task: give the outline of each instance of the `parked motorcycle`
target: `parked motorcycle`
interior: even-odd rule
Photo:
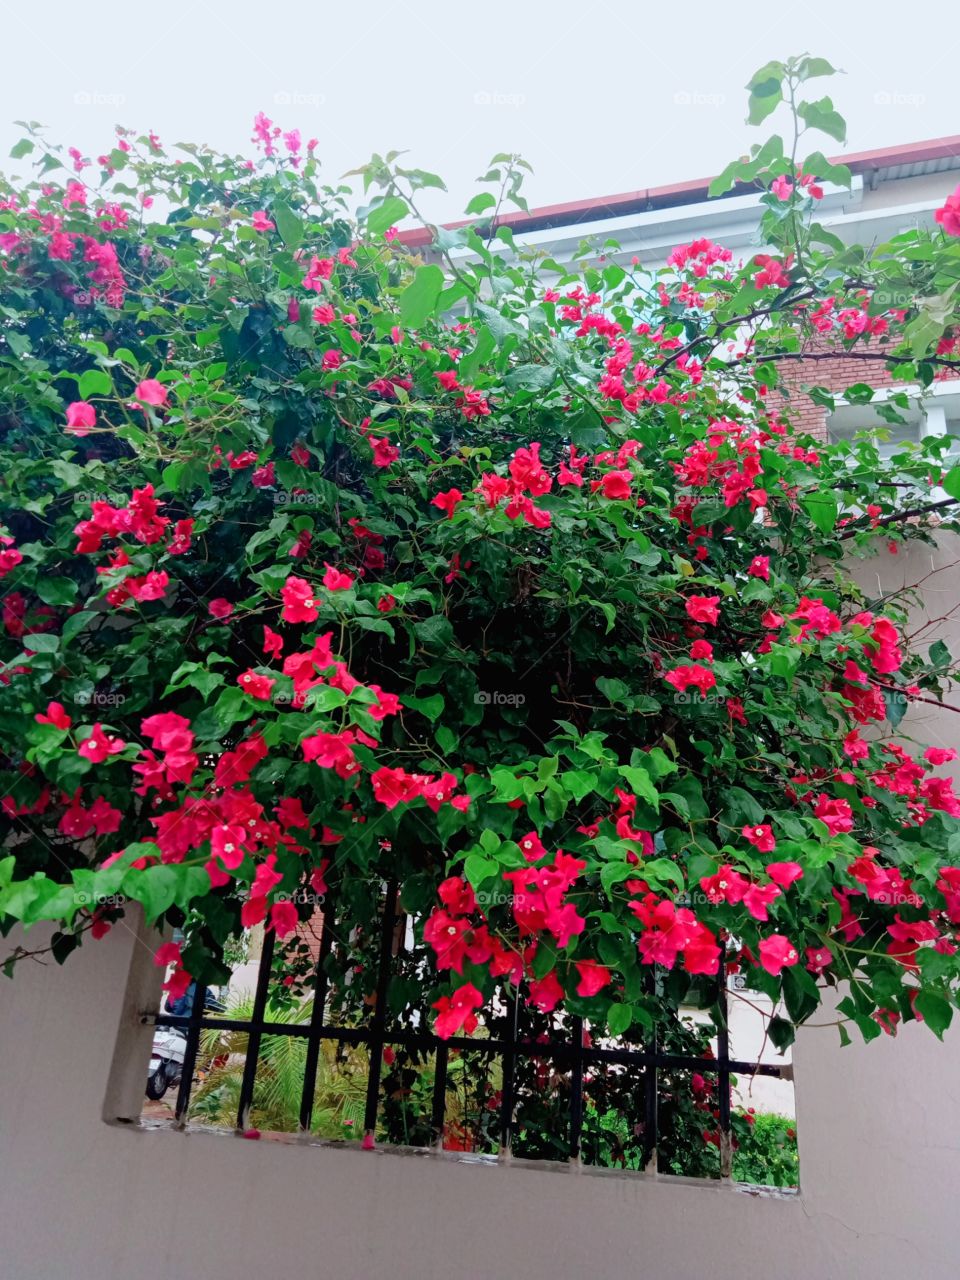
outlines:
[[[155,1101],[161,1099],[170,1087],[178,1085],[181,1079],[187,1041],[185,1033],[178,1028],[170,1027],[158,1027],[155,1033],[146,1088],[146,1098]]]
[[[178,1086],[181,1080],[187,1041],[186,1031],[179,1027],[160,1026],[156,1028],[146,1084],[146,1097],[153,1101],[161,1100],[170,1087]],[[195,987],[192,983],[185,997],[174,1006],[169,1006],[167,1010],[181,1016],[188,1016],[192,1007],[192,1001]],[[204,1003],[205,1011],[221,1013],[225,1011],[225,1005],[210,991],[206,991]]]

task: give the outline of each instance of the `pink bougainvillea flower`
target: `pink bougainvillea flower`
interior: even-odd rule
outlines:
[[[35,718],[36,722],[43,724],[50,724],[62,731],[68,730],[72,722],[71,717],[66,712],[62,704],[57,701],[50,701],[45,713],[36,713]]]
[[[632,473],[627,470],[615,470],[606,473],[601,480],[592,482],[592,487],[595,491],[601,489],[604,497],[611,500],[626,500],[632,497]]]
[[[349,589],[353,586],[354,580],[352,576],[324,562],[326,571],[323,580],[323,584],[329,591],[337,591]]]
[[[924,759],[934,766],[939,766],[957,759],[958,754],[956,750],[952,748],[941,748],[929,747],[923,753]]]
[[[934,211],[935,221],[942,226],[945,233],[952,236],[960,236],[960,186],[958,186],[952,194],[947,197],[943,206]]]
[[[858,730],[853,729],[843,738],[843,751],[852,761],[858,761],[867,758],[869,754],[869,745],[861,736]]]
[[[437,493],[431,500],[431,504],[445,513],[448,519],[452,518],[457,506],[463,499],[463,494],[458,488],[452,488],[447,491]]]
[[[460,915],[469,914],[476,909],[476,897],[472,887],[462,876],[452,876],[441,882],[437,890],[439,898],[452,915]]]
[[[574,962],[580,979],[576,989],[578,995],[588,998],[594,996],[612,981],[611,971],[605,966],[595,961],[588,960]]]
[[[334,370],[340,367],[343,362],[344,357],[340,351],[334,348],[331,348],[324,352],[321,363],[323,368],[327,370]]]
[[[237,677],[237,683],[245,693],[259,700],[268,701],[271,696],[271,692],[276,682],[273,678],[257,673],[253,669],[248,669]]]
[[[697,688],[701,695],[705,695],[707,691],[716,685],[716,677],[710,670],[698,664],[681,665],[665,675],[665,680],[681,693],[685,693],[688,688],[693,687]]]
[[[779,976],[783,968],[795,965],[799,960],[799,955],[794,945],[784,935],[774,934],[760,940],[759,945],[760,964],[769,973],[774,976]]]
[[[373,461],[375,466],[379,468],[387,468],[401,456],[399,448],[386,439],[368,436],[368,440],[373,451]]]
[[[441,1039],[446,1040],[461,1030],[469,1035],[476,1029],[478,1022],[475,1011],[482,1007],[483,997],[479,990],[471,983],[467,983],[455,990],[451,996],[443,996],[431,1006],[438,1011],[434,1026],[435,1034]]]
[[[314,589],[304,580],[291,574],[280,591],[284,604],[282,615],[283,621],[291,623],[307,623],[315,621],[319,612],[318,602],[314,597]]]
[[[739,873],[729,864],[722,864],[714,874],[700,878],[700,885],[710,902],[716,904],[722,902],[734,904],[741,902],[750,886],[749,881]]]
[[[251,224],[254,230],[262,232],[271,230],[275,228],[275,223],[269,219],[268,213],[264,210],[256,210],[252,217]]]
[[[690,596],[685,603],[685,609],[688,616],[693,620],[701,623],[716,624],[719,618],[719,606],[720,596]]]
[[[814,816],[825,823],[831,835],[846,833],[853,829],[853,819],[851,807],[845,799],[834,799],[822,794],[818,798],[814,812]]]
[[[167,403],[168,391],[166,387],[155,379],[147,379],[140,382],[136,388],[135,393],[136,399],[142,403],[157,407],[165,407]]]
[[[158,947],[154,954],[153,958],[155,966],[165,968],[171,964],[178,965],[180,961],[181,952],[181,948],[180,944],[172,941],[165,943]]]
[[[283,639],[277,632],[273,631],[270,627],[265,625],[263,629],[264,634],[263,639],[263,652],[277,660],[281,657],[283,649]]]
[[[340,734],[321,731],[303,739],[300,744],[306,761],[316,763],[320,768],[333,769],[340,777],[345,778],[356,772],[360,766],[354,755],[353,748],[356,739],[350,730]]]
[[[528,1003],[545,1013],[550,1013],[563,998],[564,993],[555,971],[552,970],[542,978],[530,981]]]
[[[775,884],[762,885],[750,884],[743,897],[743,904],[751,916],[760,921],[765,921],[769,918],[767,909],[776,898],[780,896],[782,890]]]
[[[747,824],[742,827],[742,834],[758,851],[766,853],[774,851],[776,845],[771,826],[767,824],[757,824],[753,825]]]
[[[4,577],[23,561],[23,556],[21,551],[13,545],[14,539],[7,535],[1,535],[0,540],[0,580]]]
[[[438,969],[452,969],[461,975],[464,961],[469,958],[471,929],[468,921],[445,910],[437,907],[424,925],[424,940],[435,951],[435,964]]]
[[[66,430],[70,434],[80,437],[87,435],[90,429],[96,425],[96,412],[94,406],[81,400],[68,405],[66,413]]]
[[[521,837],[518,843],[523,854],[527,861],[533,862],[547,855],[547,851],[536,832],[532,831]]]
[[[245,856],[244,844],[247,834],[244,827],[237,825],[221,824],[213,829],[210,835],[211,854],[220,859],[226,869],[235,871],[240,867]]]
[[[769,581],[770,571],[770,560],[768,556],[756,556],[751,561],[747,570],[748,574],[764,581]]]
[[[277,939],[282,939],[295,932],[299,924],[299,917],[297,909],[294,903],[288,900],[274,902],[270,910],[270,925],[275,931]]]
[[[126,747],[126,743],[114,735],[107,732],[99,722],[93,725],[90,734],[79,746],[78,753],[85,758],[96,764],[102,763],[110,757],[123,751]]]
[[[807,959],[806,968],[811,972],[818,975],[824,971],[831,963],[833,958],[831,951],[825,946],[818,947],[807,947],[805,952]]]
[[[783,889],[787,889],[792,884],[803,877],[803,868],[795,861],[770,862],[765,869],[767,874],[773,882]]]
[[[209,602],[208,611],[211,616],[217,619],[224,619],[228,617],[233,613],[234,605],[229,601],[224,598],[216,598]]]
[[[771,185],[771,190],[776,197],[781,201],[785,201],[789,200],[793,192],[793,185],[790,179],[784,175],[780,175],[775,179]]]

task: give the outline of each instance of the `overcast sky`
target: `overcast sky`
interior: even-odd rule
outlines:
[[[67,0],[6,6],[4,71],[0,85],[0,169],[24,169],[5,158],[20,135],[12,121],[31,118],[49,126],[49,137],[96,155],[109,148],[114,124],[156,130],[165,145],[186,139],[252,155],[251,118],[261,109],[279,124],[316,138],[330,183],[378,150],[409,148],[409,163],[443,174],[451,194],[435,196],[427,212],[434,217],[456,217],[476,189],[473,181],[495,151],[519,151],[535,168],[526,190],[532,205],[582,199],[713,174],[767,132],[745,126],[745,80],[767,60],[804,52],[825,56],[848,74],[811,86],[830,94],[849,124],[849,151],[960,133],[960,111],[955,86],[960,25],[929,10],[892,5],[738,0],[725,7],[698,1],[654,7],[639,0],[482,0],[372,0],[351,4],[186,0],[94,6]],[[826,138],[826,154],[841,150]]]

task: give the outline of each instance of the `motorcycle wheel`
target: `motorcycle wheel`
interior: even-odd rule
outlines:
[[[160,1100],[166,1093],[169,1083],[163,1063],[148,1077],[146,1088],[146,1097],[151,1100]]]

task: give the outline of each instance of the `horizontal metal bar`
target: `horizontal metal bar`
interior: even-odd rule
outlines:
[[[432,1051],[444,1047],[496,1055],[510,1052],[527,1058],[544,1058],[571,1061],[575,1051],[570,1043],[511,1042],[503,1039],[478,1039],[454,1036],[446,1040],[424,1033],[411,1032],[392,1034],[383,1035],[383,1045]],[[298,1024],[263,1022],[256,1024],[244,1020],[204,1017],[199,1024],[203,1030],[223,1030],[308,1038],[313,1034],[320,1038],[356,1044],[370,1044],[373,1038],[370,1030],[362,1027],[350,1028],[327,1025],[311,1028],[309,1023]],[[582,1049],[583,1062],[609,1063],[619,1065],[652,1065],[662,1068],[688,1069],[711,1075],[720,1073],[720,1064],[717,1059],[640,1050],[591,1048]],[[759,1064],[731,1059],[725,1064],[730,1073],[778,1077],[793,1070],[791,1064]],[[158,1014],[144,1016],[142,1022],[158,1026],[185,1027],[189,1025],[189,1017]]]

